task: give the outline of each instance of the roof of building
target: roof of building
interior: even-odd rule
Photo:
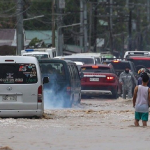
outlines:
[[[0,40],[14,40],[15,30],[16,29],[0,29]]]
[[[0,29],[0,46],[6,45],[11,46],[14,40],[15,33],[15,29]]]

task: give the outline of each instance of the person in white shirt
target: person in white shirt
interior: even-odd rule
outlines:
[[[145,72],[142,77],[142,85],[140,85],[136,86],[134,90],[133,101],[133,107],[135,107],[135,123],[134,121],[135,126],[139,126],[139,120],[142,120],[143,126],[147,126],[147,123],[149,115],[149,111],[150,97],[150,89],[147,85],[149,81],[149,77]]]

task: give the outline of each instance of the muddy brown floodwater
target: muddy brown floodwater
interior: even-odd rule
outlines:
[[[150,126],[149,128],[150,123],[148,123],[148,127],[133,127],[134,115],[134,110],[132,107],[132,100],[122,100],[121,98],[114,100],[107,98],[100,98],[102,99],[94,98],[90,99],[82,99],[81,104],[70,109],[62,109],[46,110],[44,115],[42,119],[31,118],[33,119],[25,118],[17,118],[19,119],[10,118],[0,119],[0,150],[149,150],[150,142]]]

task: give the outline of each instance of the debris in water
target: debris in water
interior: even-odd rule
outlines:
[[[52,114],[44,113],[43,115],[43,119],[54,119],[54,115],[53,117]]]
[[[90,109],[86,111],[87,115],[89,113],[95,112],[94,111]]]
[[[9,138],[7,139],[11,139],[15,137],[13,136]]]
[[[0,147],[0,150],[13,150],[7,146],[5,147]]]

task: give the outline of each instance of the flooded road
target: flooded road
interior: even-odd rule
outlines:
[[[70,109],[63,109],[45,110],[45,113],[42,119],[30,118],[32,119],[22,118],[16,119],[10,118],[4,119],[0,119],[0,148],[7,146],[14,150],[78,150],[100,150],[98,149],[107,150],[113,150],[120,149],[120,150],[149,149],[150,142],[150,136],[148,131],[150,127],[148,122],[148,127],[145,128],[141,127],[133,127],[134,115],[134,110],[132,107],[132,100],[123,100],[120,98],[115,100],[109,98],[100,98],[82,99],[81,104]]]

